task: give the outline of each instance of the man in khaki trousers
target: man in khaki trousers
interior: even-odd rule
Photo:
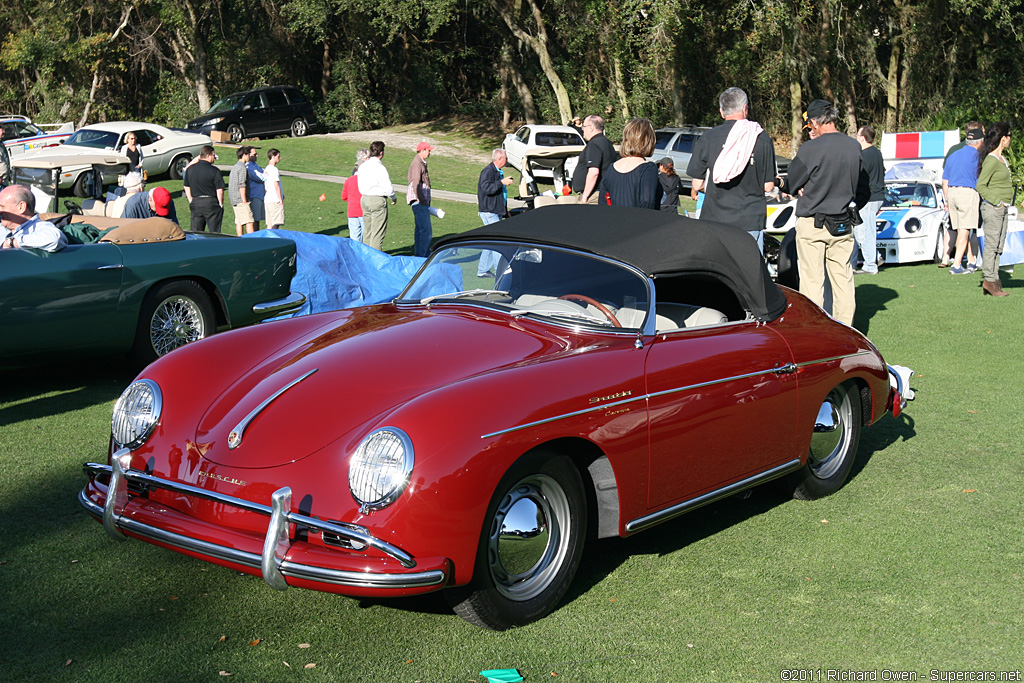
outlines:
[[[801,292],[820,306],[824,306],[824,283],[827,276],[832,286],[832,316],[839,321],[852,326],[856,305],[851,257],[855,245],[851,223],[845,219],[851,216],[851,204],[858,209],[866,203],[870,195],[870,187],[862,167],[861,147],[854,139],[838,131],[836,125],[839,113],[832,104],[823,100],[815,100],[808,107],[806,116],[812,139],[802,145],[790,166],[786,189],[788,194],[798,194],[796,236],[797,256]],[[845,225],[845,233],[835,236],[825,227],[814,227],[828,218]]]

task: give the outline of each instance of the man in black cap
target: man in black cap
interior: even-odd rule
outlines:
[[[808,106],[806,116],[812,139],[802,145],[790,166],[785,190],[790,194],[799,194],[797,205],[796,241],[801,293],[822,307],[824,303],[824,282],[827,275],[832,287],[832,317],[851,326],[855,310],[854,280],[851,259],[854,247],[853,225],[861,219],[857,213],[870,197],[870,186],[862,168],[861,147],[855,140],[837,130],[838,111],[831,103],[818,99]]]

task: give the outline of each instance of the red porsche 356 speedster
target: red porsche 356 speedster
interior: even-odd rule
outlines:
[[[427,262],[399,298],[390,303],[264,324],[192,343],[153,363],[125,390],[114,409],[108,461],[84,465],[89,479],[79,499],[114,538],[134,537],[262,578],[274,588],[301,587],[355,596],[401,596],[444,589],[457,614],[484,628],[502,629],[538,620],[556,607],[577,571],[585,540],[633,534],[723,497],[777,478],[801,499],[830,495],[844,485],[854,461],[861,429],[903,406],[902,383],[862,333],[834,321],[804,296],[773,284],[753,240],[743,231],[653,211],[589,206],[552,206],[439,241]],[[772,438],[750,427],[771,424]]]

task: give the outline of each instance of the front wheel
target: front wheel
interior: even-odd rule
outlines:
[[[815,422],[807,461],[803,468],[792,475],[793,497],[798,499],[813,500],[832,494],[840,489],[848,477],[856,456],[861,428],[861,401],[852,384],[843,384],[833,389],[821,404]]]
[[[482,533],[472,582],[468,587],[448,590],[446,596],[457,614],[475,625],[492,630],[504,630],[536,621],[551,612],[565,593],[578,568],[586,533],[586,501],[579,472],[566,457],[537,453],[521,460],[503,477],[489,506]]]
[[[92,185],[93,185],[91,173],[88,171],[82,171],[73,184],[72,191],[75,196],[79,198],[88,198],[92,197]]]
[[[308,132],[308,123],[301,117],[294,120],[291,125],[290,130],[292,137],[300,137],[305,136]]]
[[[226,130],[230,138],[230,140],[233,144],[237,144],[241,143],[245,136],[241,125],[237,124],[230,124]]]
[[[215,318],[213,306],[208,295],[196,282],[186,280],[165,283],[147,294],[143,302],[132,353],[137,362],[144,365],[188,343],[210,336],[215,331]]]

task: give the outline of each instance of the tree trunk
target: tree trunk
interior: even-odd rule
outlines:
[[[326,100],[330,92],[330,82],[331,60],[330,45],[329,41],[325,39],[323,43],[322,60],[322,71],[320,87],[322,97]]]
[[[893,42],[886,79],[886,94],[887,98],[886,119],[886,130],[892,132],[897,129],[898,99],[898,66],[900,63],[900,43],[898,39]]]
[[[623,119],[628,121],[632,118],[630,112],[622,71],[620,58],[617,56],[612,59],[613,69],[613,77],[615,90],[618,98]]]
[[[802,141],[803,129],[804,124],[803,117],[802,90],[799,76],[794,69],[791,73],[790,84],[791,131],[791,140],[790,149],[792,156],[795,156]]]
[[[511,48],[507,43],[502,52],[502,62],[506,67],[519,96],[523,109],[525,119],[527,123],[534,124],[539,121],[539,114],[531,91],[512,59]]]
[[[548,38],[544,19],[540,9],[534,0],[526,0],[531,12],[536,28],[536,34],[531,34],[519,25],[510,11],[505,0],[491,0],[492,7],[497,11],[511,32],[521,41],[530,47],[537,57],[542,71],[550,84],[558,105],[560,118],[564,122],[572,121],[572,109],[568,93],[556,71],[548,46]]]

